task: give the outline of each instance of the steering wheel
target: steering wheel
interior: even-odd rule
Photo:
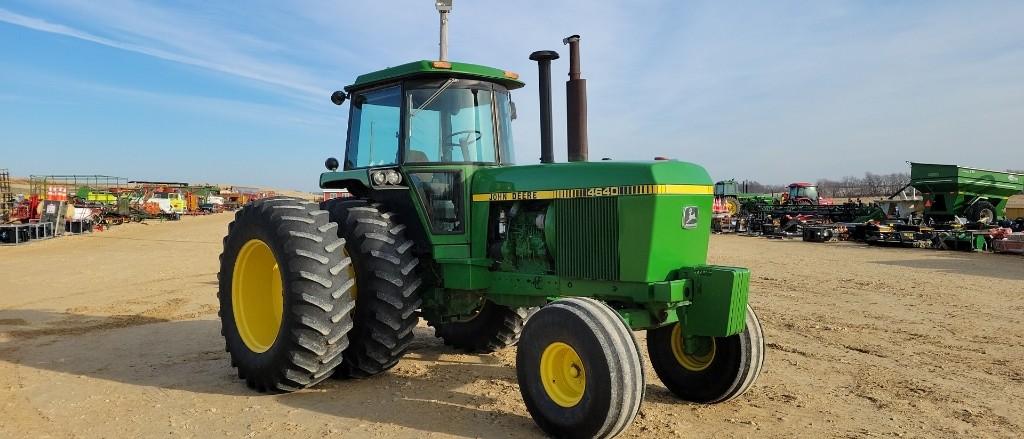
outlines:
[[[458,144],[452,142],[452,146],[467,146],[472,144],[478,141],[482,138],[482,133],[478,130],[463,130],[461,131],[453,132],[451,135],[454,141],[454,137],[459,135],[466,134],[470,134],[474,133],[477,135],[473,139],[463,144],[464,139],[460,139]]]

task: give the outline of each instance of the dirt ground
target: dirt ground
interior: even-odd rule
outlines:
[[[483,356],[458,355],[445,348],[423,326],[411,351],[393,372],[362,381],[328,380],[313,389],[286,395],[256,395],[235,378],[220,336],[215,304],[217,261],[230,213],[170,223],[134,224],[99,233],[0,249],[0,437],[366,437],[540,437],[520,400],[514,372],[514,349]],[[1012,256],[875,248],[851,244],[816,244],[718,235],[712,239],[711,263],[749,267],[753,273],[751,300],[763,323],[768,343],[765,369],[758,382],[740,399],[712,407],[677,402],[649,369],[646,401],[626,437],[690,436],[695,437],[1011,437],[1024,430],[1024,258]]]

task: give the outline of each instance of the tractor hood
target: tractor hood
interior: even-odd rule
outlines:
[[[642,162],[618,162],[614,161],[558,163],[482,169],[474,174],[472,189],[475,199],[492,194],[574,189],[615,189],[617,196],[619,188],[627,190],[644,185],[667,185],[669,188],[651,189],[655,191],[662,190],[685,191],[689,194],[713,194],[711,177],[703,167],[690,163],[672,160]]]
[[[678,268],[705,265],[710,231],[713,185],[708,173],[701,167],[690,163],[666,160],[650,162],[578,162],[480,169],[472,177],[472,204],[481,207],[478,214],[484,216],[489,204],[524,202],[536,209],[545,205],[544,233],[548,249],[554,256],[554,273],[566,278],[634,282],[663,282],[679,278]]]

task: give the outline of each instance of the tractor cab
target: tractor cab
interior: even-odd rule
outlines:
[[[740,192],[738,183],[733,179],[732,180],[728,180],[716,182],[714,186],[714,195],[717,197],[737,196]]]
[[[472,64],[431,61],[418,61],[360,76],[353,85],[346,87],[345,94],[351,101],[347,147],[344,159],[344,171],[406,165],[430,165],[473,164],[486,165],[509,164],[514,162],[510,124],[514,113],[509,91],[523,86],[515,73]]]
[[[523,86],[516,74],[469,63],[421,60],[361,76],[351,85],[333,95],[332,99],[337,105],[349,99],[348,139],[346,144],[343,169],[346,179],[338,179],[341,175],[325,174],[320,181],[331,186],[365,182],[365,189],[385,188],[400,182],[373,179],[373,170],[403,166],[506,165],[514,163],[511,124],[515,111],[509,91]],[[358,171],[366,179],[346,171]]]
[[[346,100],[350,102],[348,135],[342,170],[337,172],[337,160],[328,159],[328,172],[321,175],[321,186],[326,189],[347,189],[354,195],[404,207],[398,213],[409,218],[419,216],[418,206],[429,220],[423,227],[413,227],[412,233],[420,239],[430,235],[457,235],[464,234],[468,184],[475,169],[515,164],[511,121],[516,117],[510,91],[524,86],[513,72],[467,63],[423,60],[409,63],[359,76],[354,83],[331,97],[338,106]],[[439,239],[453,243],[465,241],[455,236]],[[415,193],[418,203],[410,203],[408,189]]]
[[[817,189],[817,186],[810,183],[799,182],[793,183],[788,186],[788,192],[786,198],[786,202],[790,204],[804,204],[815,205],[819,204],[819,197]]]

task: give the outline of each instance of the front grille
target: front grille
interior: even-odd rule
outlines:
[[[619,280],[617,197],[602,197],[598,198],[554,199],[554,218],[557,244],[555,262],[557,274],[564,277],[599,280]]]

